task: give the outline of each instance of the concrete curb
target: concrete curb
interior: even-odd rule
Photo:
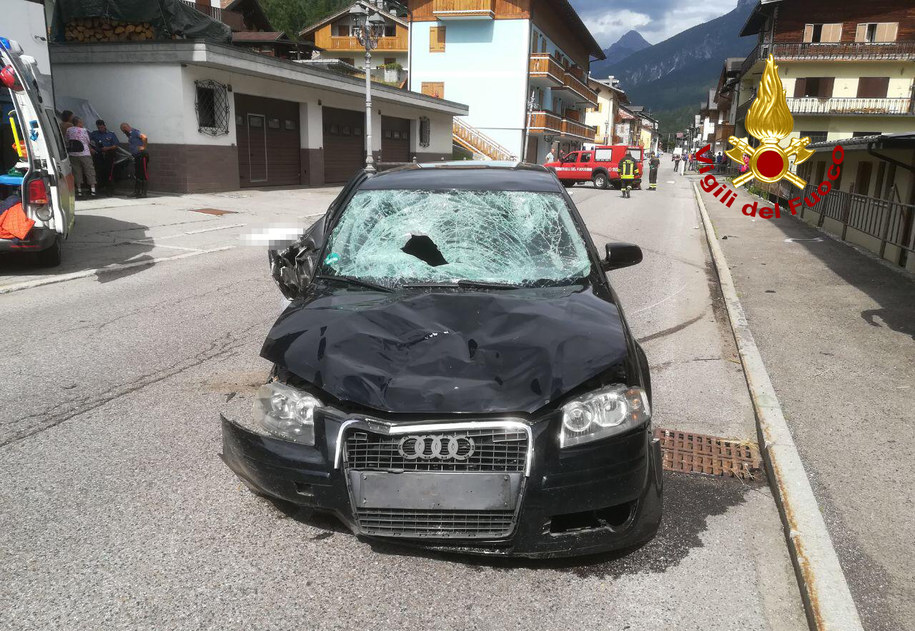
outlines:
[[[863,631],[862,624],[823,518],[768,374],[749,327],[729,270],[698,188],[694,182],[693,187],[703,223],[707,242],[713,259],[754,408],[761,450],[770,475],[770,484],[781,514],[789,550],[791,555],[810,627],[816,631]]]
[[[109,266],[53,276],[23,282],[0,286],[0,295],[47,285],[55,284],[122,270],[152,265],[164,262],[189,258],[205,254],[219,252],[234,249],[235,246],[225,246],[218,248],[190,252],[170,257],[161,257],[127,263],[111,265]]]

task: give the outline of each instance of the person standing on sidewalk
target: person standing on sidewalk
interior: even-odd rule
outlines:
[[[114,159],[119,143],[115,134],[107,129],[105,122],[99,118],[96,122],[97,130],[89,133],[90,140],[95,150],[95,166],[99,189],[109,196],[113,193],[114,179]]]
[[[649,185],[648,190],[657,190],[657,179],[660,162],[659,157],[655,153],[651,153],[649,161]]]
[[[134,198],[146,197],[148,189],[148,179],[149,173],[148,169],[149,157],[147,150],[148,144],[147,136],[124,121],[120,126],[121,131],[127,136],[128,142],[128,149],[134,159],[135,175],[135,185]]]
[[[91,152],[91,145],[89,135],[81,118],[74,116],[71,120],[72,125],[66,130],[67,147],[75,182],[77,197],[96,196],[96,175]],[[85,183],[87,187],[83,188]]]

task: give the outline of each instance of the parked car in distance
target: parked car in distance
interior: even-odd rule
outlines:
[[[596,188],[604,189],[610,186],[619,189],[621,180],[618,169],[619,162],[627,153],[633,157],[637,164],[636,176],[633,183],[633,188],[639,188],[643,170],[644,153],[642,147],[632,147],[625,145],[599,145],[591,149],[569,152],[556,161],[545,164],[545,167],[555,172],[563,186],[570,187],[581,182],[592,182]]]
[[[641,250],[633,244],[610,243],[600,257],[569,194],[543,166],[492,162],[462,162],[407,166],[370,176],[361,172],[350,181],[324,215],[292,247],[270,253],[273,275],[290,303],[268,334],[260,354],[274,365],[269,381],[253,395],[253,410],[236,396],[222,416],[223,461],[256,493],[336,515],[357,535],[467,553],[540,557],[581,555],[635,546],[655,536],[662,515],[661,449],[651,430],[651,383],[646,355],[631,334],[606,272],[641,262]]]
[[[0,252],[31,252],[37,254],[39,265],[56,267],[61,261],[62,243],[72,229],[75,219],[74,183],[68,155],[53,106],[50,77],[41,73],[34,58],[24,54],[18,42],[0,37],[0,105],[12,114],[19,147],[12,152],[2,151],[0,163],[0,200],[18,196],[26,219],[35,222],[24,238],[0,238]]]

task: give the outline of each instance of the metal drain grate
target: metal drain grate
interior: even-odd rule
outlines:
[[[721,476],[731,476],[744,479],[754,477],[761,467],[761,460],[757,445],[750,443],[734,441],[712,436],[674,431],[657,428],[654,436],[660,440],[664,470],[686,473],[700,473]]]
[[[192,209],[191,212],[195,212],[212,215],[219,216],[227,214],[237,214],[237,211],[231,211],[212,208],[202,208],[200,209]]]

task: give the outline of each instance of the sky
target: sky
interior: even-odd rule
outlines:
[[[737,5],[737,0],[726,0],[722,2],[671,0],[569,0],[602,48],[606,48],[618,40],[623,34],[635,28],[650,44],[656,44],[684,30],[729,12]]]

